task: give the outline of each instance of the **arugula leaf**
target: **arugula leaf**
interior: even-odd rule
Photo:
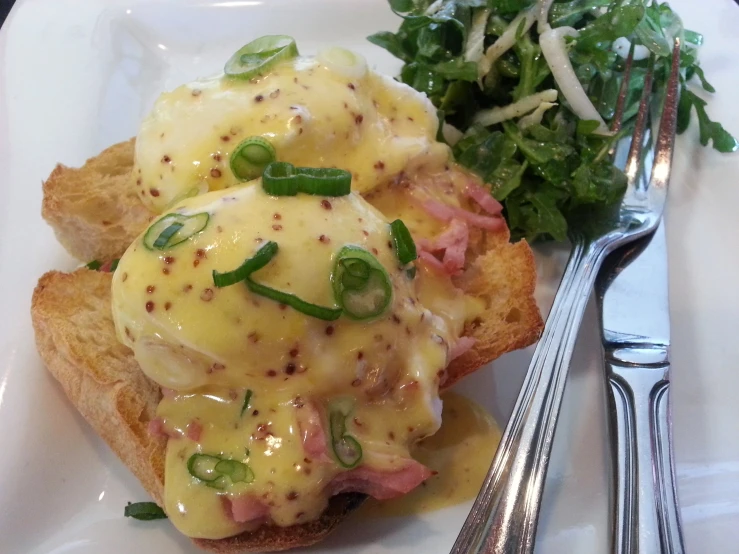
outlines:
[[[525,32],[520,28],[513,47],[499,57],[487,74],[480,78],[477,65],[464,59],[475,9],[490,9],[483,46],[488,47],[503,34],[517,15],[535,5],[537,0],[389,0],[392,9],[403,19],[396,33],[379,32],[368,39],[405,62],[399,79],[427,95],[448,123],[465,133],[452,150],[458,162],[475,173],[490,186],[492,195],[504,204],[504,213],[514,238],[563,240],[570,225],[583,229],[596,225],[617,206],[627,184],[624,174],[613,165],[612,145],[632,128],[644,87],[648,61],[635,60],[625,100],[622,134],[608,139],[593,133],[597,126],[593,121],[578,121],[563,96],[543,114],[541,122],[521,130],[514,120],[483,128],[473,123],[476,112],[513,103],[541,91],[558,87],[541,50],[536,24]],[[737,150],[737,141],[718,123],[709,118],[705,101],[686,87],[692,77],[706,92],[715,92],[697,61],[702,35],[685,29],[678,15],[664,2],[645,0],[555,0],[548,13],[551,27],[572,26],[580,35],[568,41],[569,57],[578,79],[605,122],[613,119],[626,63],[612,48],[613,41],[622,37],[645,47],[656,56],[653,89],[654,99],[659,99],[668,78],[674,38],[682,36],[681,66],[684,71],[683,90],[678,112],[678,130],[683,133],[695,112],[702,144],[724,153]]]
[[[711,120],[706,110],[707,102],[688,89],[686,86],[683,86],[682,93],[678,109],[678,132],[682,133],[686,130],[690,122],[690,114],[694,108],[697,114],[699,125],[699,138],[701,145],[706,146],[712,141],[713,148],[720,152],[725,153],[735,152],[739,147],[739,142],[718,123]]]

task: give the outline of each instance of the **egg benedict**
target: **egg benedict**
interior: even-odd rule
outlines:
[[[312,544],[327,534],[364,495],[388,500],[413,490],[433,473],[411,456],[411,446],[440,429],[440,390],[507,351],[531,344],[542,325],[532,294],[535,274],[530,250],[525,243],[511,244],[500,206],[480,182],[451,161],[449,147],[435,140],[439,124],[431,102],[412,89],[368,70],[362,57],[341,49],[327,49],[314,58],[300,57],[290,37],[259,38],[238,51],[226,64],[223,74],[162,94],[134,142],[108,149],[89,166],[116,174],[99,180],[107,186],[131,187],[118,215],[106,210],[93,237],[78,214],[47,198],[46,192],[70,189],[80,199],[79,188],[59,167],[45,187],[45,212],[64,244],[107,253],[99,274],[83,269],[68,275],[52,272],[43,277],[34,295],[33,321],[42,358],[80,411],[141,481],[177,528],[204,549],[234,552],[281,549]],[[97,337],[91,342],[68,327],[68,303]],[[98,207],[103,193],[94,189],[87,196]],[[99,366],[113,374],[101,379]]]
[[[351,171],[354,190],[364,194],[402,172],[411,173],[421,164],[428,169],[442,168],[449,158],[449,147],[435,140],[438,123],[435,107],[427,98],[406,85],[369,70],[365,60],[357,54],[337,47],[323,49],[314,57],[298,57],[294,41],[289,37],[273,36],[259,38],[241,50],[248,50],[250,72],[244,74],[227,64],[226,73],[187,84],[161,95],[141,125],[136,144],[135,173],[139,197],[151,211],[160,213],[182,198],[211,190],[221,190],[258,175],[240,175],[232,170],[239,144],[247,137],[260,136],[268,140],[280,154],[280,159],[300,166],[345,168]],[[284,53],[276,60],[251,52],[259,48],[276,48]]]

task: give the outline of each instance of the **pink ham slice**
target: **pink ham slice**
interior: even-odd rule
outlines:
[[[298,426],[300,431],[305,452],[308,457],[321,461],[330,461],[327,438],[323,425],[321,414],[317,406],[311,402],[306,402],[302,407],[297,409]]]
[[[192,420],[187,426],[185,434],[189,439],[195,442],[199,442],[201,435],[203,429],[201,424],[196,420]]]
[[[148,425],[148,431],[151,436],[157,438],[180,438],[181,436],[178,432],[169,430],[165,427],[163,419],[159,417],[156,417],[150,421]]]
[[[418,246],[422,252],[418,255],[433,267],[451,275],[455,275],[461,273],[464,267],[466,250],[468,245],[469,235],[467,225],[462,221],[458,219],[452,219],[448,228],[433,240],[428,240],[422,239],[418,241]],[[438,262],[437,258],[429,253],[437,252],[444,251],[443,258],[438,266],[433,262]]]
[[[442,221],[449,221],[455,218],[463,220],[473,226],[489,230],[498,230],[504,226],[504,220],[498,216],[492,217],[473,213],[462,208],[450,206],[434,200],[427,200],[422,202],[421,206],[431,216]]]
[[[480,207],[491,215],[499,215],[502,211],[503,207],[498,201],[493,198],[489,191],[472,181],[469,181],[465,192],[467,196],[471,198],[480,205]]]
[[[248,494],[232,498],[225,496],[221,496],[221,501],[227,516],[237,523],[248,523],[266,519],[269,514],[269,507],[253,495]]]
[[[333,495],[345,492],[357,492],[369,495],[379,500],[384,500],[398,497],[408,493],[434,474],[430,469],[413,460],[409,459],[404,467],[395,471],[384,471],[362,466],[339,474],[328,484],[327,491],[329,495]]]
[[[461,356],[468,351],[473,347],[475,343],[475,339],[471,337],[462,336],[455,342],[449,354],[450,361],[455,359]]]

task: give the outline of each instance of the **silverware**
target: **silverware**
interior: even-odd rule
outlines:
[[[596,293],[601,315],[601,328],[606,372],[609,384],[609,423],[615,478],[613,554],[677,554],[684,553],[671,444],[669,389],[669,360],[670,332],[665,234],[662,224],[653,235],[615,252],[607,259],[596,281]]]
[[[680,41],[676,40],[660,125],[654,152],[654,169],[648,187],[638,178],[648,116],[653,67],[651,62],[625,168],[630,184],[615,217],[599,219],[600,228],[571,228],[572,251],[545,327],[493,462],[471,511],[452,549],[451,554],[491,553],[500,554],[532,553],[542,493],[557,419],[564,391],[568,368],[585,306],[601,264],[608,254],[617,248],[652,233],[661,219],[665,202],[674,146],[678,97]],[[633,53],[632,48],[618,101],[613,130],[620,130]]]

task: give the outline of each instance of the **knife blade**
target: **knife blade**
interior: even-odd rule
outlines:
[[[617,554],[675,554],[684,552],[672,453],[669,394],[670,374],[669,346],[670,338],[667,255],[663,222],[654,234],[613,253],[605,262],[596,281],[596,296],[599,307],[605,367],[608,382],[609,426],[615,485],[612,553]]]

